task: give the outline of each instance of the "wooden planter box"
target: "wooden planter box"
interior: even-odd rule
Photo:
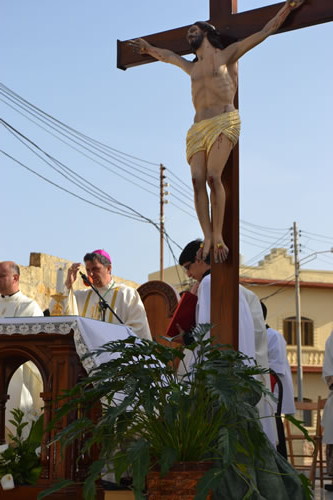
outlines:
[[[147,476],[147,486],[148,500],[193,500],[195,496],[197,483],[207,471],[211,468],[212,464],[208,463],[193,462],[184,462],[175,465],[166,476],[162,477],[161,478],[159,470],[152,470]],[[211,500],[213,495],[209,494],[206,500]]]
[[[30,486],[18,486],[13,489],[4,491],[0,486],[0,500],[36,500],[39,493],[43,491],[50,486]],[[82,485],[73,485],[73,486],[65,488],[45,498],[48,500],[83,500],[82,489]],[[98,487],[97,492],[96,500],[104,500],[104,490]]]
[[[130,491],[124,491],[118,490],[116,491],[105,491],[104,499],[107,500],[135,500],[135,498],[134,494]]]

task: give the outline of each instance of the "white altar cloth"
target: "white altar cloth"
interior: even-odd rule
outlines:
[[[17,334],[28,335],[41,333],[50,334],[68,334],[73,330],[73,335],[76,351],[81,359],[86,354],[113,340],[123,340],[130,335],[134,335],[132,331],[129,327],[122,325],[116,325],[92,319],[75,316],[57,316],[53,317],[38,317],[0,318],[0,335],[8,335]],[[90,358],[83,360],[83,365],[88,373],[95,365],[106,361],[107,353],[99,356],[94,360]]]

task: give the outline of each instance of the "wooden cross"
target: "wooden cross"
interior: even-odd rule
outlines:
[[[239,153],[237,145],[233,150],[223,173],[223,182],[227,195],[224,227],[223,234],[230,251],[227,261],[222,264],[212,264],[211,301],[211,322],[215,325],[213,333],[218,342],[232,344],[237,350],[238,344],[238,305],[239,283]],[[223,34],[229,35],[236,39],[242,39],[260,30],[278,11],[282,7],[283,3],[271,5],[248,11],[237,13],[237,0],[209,0],[210,6],[210,17],[208,22],[212,24]],[[331,21],[333,20],[333,0],[306,0],[304,4],[289,15],[286,21],[276,33],[285,32]],[[186,33],[190,25],[143,37],[151,44],[161,48],[167,48],[181,55],[189,54],[191,50],[186,40]],[[155,61],[152,57],[135,53],[126,41],[118,41],[118,47],[117,67],[123,69]]]

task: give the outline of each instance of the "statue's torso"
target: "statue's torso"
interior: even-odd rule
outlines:
[[[237,63],[226,64],[223,55],[223,51],[215,49],[210,56],[195,62],[191,72],[192,92],[192,98],[194,107],[196,112],[194,120],[196,122],[213,117],[222,113],[234,110],[234,99],[237,89],[238,82]]]

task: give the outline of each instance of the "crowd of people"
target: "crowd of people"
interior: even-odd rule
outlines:
[[[65,283],[65,290],[63,308],[65,315],[76,315],[117,324],[122,323],[129,327],[140,338],[152,339],[145,309],[139,294],[136,289],[114,281],[112,277],[112,264],[110,255],[104,250],[98,249],[84,255],[83,260],[87,277],[93,287],[87,287],[81,290],[73,290],[73,286],[77,279],[81,263],[74,263],[69,267]],[[259,300],[252,292],[241,286],[239,286],[239,350],[253,358],[262,366],[269,368],[268,357],[266,328]],[[10,317],[43,316],[42,310],[36,302],[23,294],[20,290],[20,270],[17,264],[10,261],[0,263],[0,317]],[[195,240],[187,245],[180,255],[179,262],[185,269],[189,277],[193,278],[197,284],[193,290],[198,296],[196,319],[197,323],[210,323],[210,270],[209,255],[204,261],[197,256],[202,240]],[[32,400],[26,395],[30,393],[25,386],[23,368],[16,381],[16,386],[22,386],[21,396],[17,394],[16,402],[12,401],[13,405],[27,405]],[[272,442],[276,442],[275,430],[269,418],[264,418],[263,425]],[[271,403],[266,400],[261,402],[259,406],[259,412],[266,417],[272,415]],[[186,369],[190,366],[190,351],[188,351],[184,361],[179,368],[179,375],[187,364]],[[101,306],[101,297],[106,303],[106,312]],[[269,377],[264,377],[265,384],[269,389]],[[286,353],[284,349],[285,359],[283,363],[287,366]],[[279,374],[284,376],[280,369]],[[40,378],[39,385],[43,384]]]

